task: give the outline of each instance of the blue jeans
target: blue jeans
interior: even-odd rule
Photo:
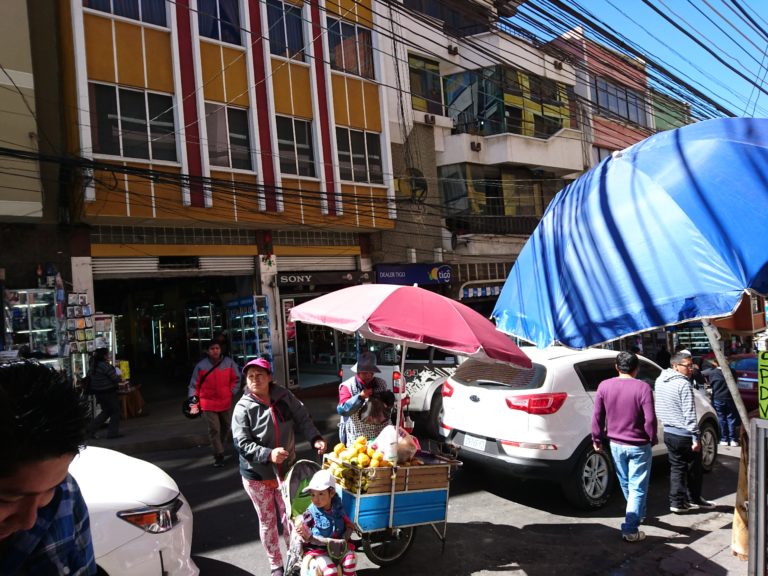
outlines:
[[[650,478],[652,459],[651,445],[636,446],[619,444],[611,441],[610,446],[616,472],[621,488],[627,502],[625,516],[625,521],[621,526],[622,534],[633,534],[637,532],[641,520],[646,514],[647,491]]]
[[[713,405],[717,414],[719,421],[721,433],[721,440],[726,441],[738,441],[739,439],[737,431],[740,421],[734,401],[730,398],[726,400],[713,400]]]

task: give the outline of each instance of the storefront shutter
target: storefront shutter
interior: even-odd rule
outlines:
[[[287,257],[281,256],[277,258],[277,267],[278,271],[326,271],[357,270],[358,268],[356,256],[312,257]]]
[[[222,257],[201,257],[190,260],[190,267],[186,268],[177,266],[167,267],[161,263],[161,258],[157,257],[123,258],[92,258],[93,276],[95,280],[115,278],[179,277],[230,275],[249,275],[254,273],[254,257],[250,256]]]

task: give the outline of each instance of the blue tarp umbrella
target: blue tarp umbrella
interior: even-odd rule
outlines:
[[[766,295],[768,285],[768,119],[734,118],[706,121],[655,135],[605,160],[561,191],[554,199],[514,264],[492,315],[500,330],[544,347],[554,343],[583,348],[647,330],[695,320],[726,316],[733,312],[745,291]]]

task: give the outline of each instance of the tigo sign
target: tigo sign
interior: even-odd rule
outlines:
[[[376,283],[387,284],[410,285],[450,284],[452,281],[453,271],[451,266],[442,264],[409,264],[407,265],[378,265],[375,267],[376,271]]]

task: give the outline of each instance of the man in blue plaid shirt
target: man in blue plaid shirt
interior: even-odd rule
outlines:
[[[88,413],[88,408],[81,395],[52,370],[32,360],[0,364],[0,575],[56,576],[83,576],[97,574],[90,531],[88,512],[76,482],[68,473],[68,467],[84,443]]]

